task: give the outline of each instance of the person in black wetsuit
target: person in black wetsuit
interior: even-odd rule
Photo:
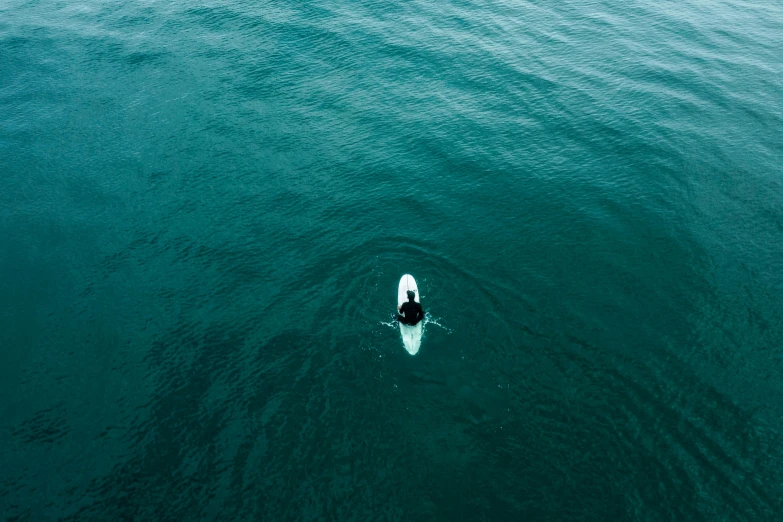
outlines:
[[[399,313],[397,316],[398,321],[404,324],[411,325],[415,325],[424,318],[424,312],[420,303],[415,301],[415,292],[407,290],[408,302],[404,303],[399,308]]]

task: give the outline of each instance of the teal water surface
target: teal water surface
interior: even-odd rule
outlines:
[[[487,520],[780,521],[783,510],[783,4],[775,0],[624,2],[601,0],[297,1],[2,1],[0,5],[0,512],[5,520],[358,520]],[[429,314],[419,354],[407,354],[393,319],[399,277],[414,274]]]

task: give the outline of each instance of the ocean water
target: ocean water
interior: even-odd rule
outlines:
[[[610,1],[606,0],[204,1],[0,0],[0,518],[11,521],[88,520],[307,520],[783,521],[783,4],[775,0]],[[392,320],[399,277],[413,273],[429,315],[419,353],[409,355]]]

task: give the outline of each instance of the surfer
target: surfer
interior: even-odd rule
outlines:
[[[411,325],[415,325],[424,318],[424,311],[422,308],[421,304],[415,301],[415,292],[408,290],[407,292],[408,302],[403,303],[398,309],[400,313],[397,316],[398,321],[404,324]]]

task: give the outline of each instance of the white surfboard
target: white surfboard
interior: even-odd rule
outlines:
[[[399,324],[404,346],[411,355],[415,355],[418,351],[420,347],[424,321],[423,320],[413,326],[407,325],[401,323]],[[408,301],[407,294],[408,289],[416,293],[414,300],[420,303],[420,298],[418,288],[415,280],[411,275],[407,274],[402,276],[398,288],[398,307]]]

